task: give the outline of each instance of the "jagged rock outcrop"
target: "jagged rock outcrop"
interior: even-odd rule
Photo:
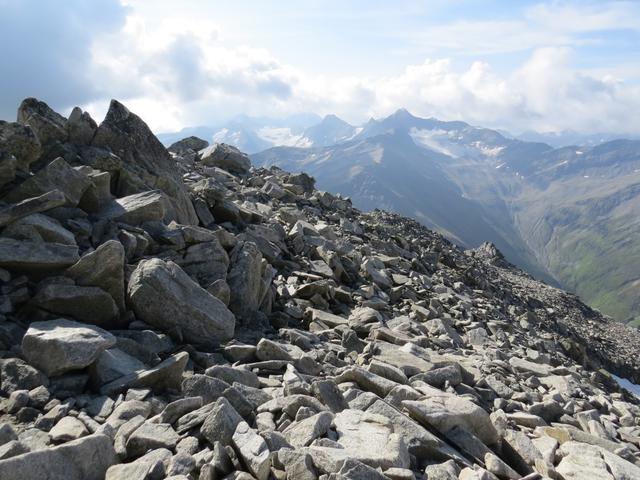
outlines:
[[[120,197],[153,189],[159,189],[166,193],[171,201],[172,208],[164,214],[166,219],[189,225],[198,223],[194,210],[174,162],[167,151],[153,134],[143,120],[131,112],[119,102],[113,100],[104,120],[99,126],[92,140],[92,145],[108,149],[121,159],[121,169],[116,172],[118,176],[118,187],[116,195]]]
[[[246,156],[222,144],[208,148],[194,137],[174,144],[169,155],[140,119],[115,100],[100,127],[84,112],[75,108],[68,121],[38,100],[28,98],[21,106],[17,124],[0,124],[1,172],[9,172],[0,193],[0,435],[0,478],[5,479],[267,479],[533,479],[640,478],[640,400],[619,386],[609,371],[640,382],[640,335],[586,307],[577,297],[543,284],[508,264],[493,244],[466,253],[415,222],[383,211],[361,213],[345,198],[316,190],[310,176],[251,167]]]

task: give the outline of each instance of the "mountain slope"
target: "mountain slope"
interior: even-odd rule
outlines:
[[[5,168],[1,192],[0,273],[2,280],[0,349],[0,479],[80,480],[161,478],[186,479],[513,479],[554,478],[626,480],[640,478],[640,399],[621,387],[612,373],[640,383],[640,331],[605,318],[572,295],[539,282],[508,263],[492,243],[465,252],[417,222],[385,211],[363,213],[341,196],[317,190],[311,177],[274,168],[253,168],[243,153],[220,144],[194,152],[203,143],[190,137],[168,153],[140,117],[115,100],[99,126],[78,108],[69,120],[33,98],[21,103],[17,123],[0,122],[0,158],[10,165],[20,164],[30,176]],[[433,156],[410,168],[429,188],[444,180]],[[384,134],[365,144],[375,165],[385,165]],[[410,149],[408,135],[385,148],[395,160]],[[189,204],[192,218],[169,206]],[[430,175],[418,168],[428,162]]]
[[[353,141],[332,147],[308,149],[276,147],[252,156],[252,161],[261,166],[276,165],[289,170],[303,170],[314,176],[320,187],[347,195],[361,208],[368,210],[378,208],[391,210],[417,219],[427,226],[436,229],[463,246],[472,248],[487,240],[495,243],[511,261],[522,266],[540,278],[554,282],[546,271],[538,266],[532,254],[520,240],[510,222],[504,221],[505,205],[493,204],[489,210],[482,204],[465,196],[459,186],[450,180],[439,165],[448,160],[444,155],[418,147],[409,136],[403,133],[388,133]]]
[[[368,121],[352,141],[319,149],[271,149],[252,156],[257,163],[282,165],[291,170],[308,169],[316,176],[320,187],[352,196],[355,204],[363,208],[388,208],[414,218],[446,235],[462,246],[476,247],[486,238],[496,243],[508,259],[540,278],[556,282],[580,295],[592,305],[622,321],[640,321],[640,226],[638,221],[640,204],[640,142],[619,140],[590,147],[565,147],[556,149],[544,143],[523,141],[507,137],[494,130],[474,127],[462,122],[449,122],[415,117],[403,109],[386,118]]]

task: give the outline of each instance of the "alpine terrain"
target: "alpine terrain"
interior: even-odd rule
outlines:
[[[507,259],[536,277],[574,292],[592,306],[620,321],[640,324],[640,140],[613,140],[589,146],[566,146],[556,149],[545,143],[517,140],[493,130],[474,127],[460,121],[450,122],[415,117],[405,110],[400,110],[383,120],[371,120],[361,127],[352,129],[352,138],[328,146],[319,142],[306,145],[273,147],[252,156],[254,163],[264,166],[277,165],[290,170],[304,169],[316,178],[321,188],[350,196],[356,206],[368,210],[379,207],[412,217],[463,247],[475,248],[488,239],[501,250]]]
[[[32,97],[21,102],[16,122],[0,122],[0,480],[111,480],[393,480],[640,479],[640,398],[621,387],[616,375],[640,383],[640,331],[614,321],[582,303],[577,296],[540,282],[509,263],[493,242],[464,250],[414,220],[378,209],[362,213],[344,196],[317,190],[310,174],[256,166],[236,147],[191,136],[164,147],[140,118],[114,99],[100,125],[78,107],[66,118]],[[636,148],[632,143],[605,144],[588,150],[554,150],[542,144],[527,144],[458,123],[418,121],[404,112],[391,119],[418,125],[390,132],[376,121],[338,147],[268,151],[257,158],[302,167],[328,183],[353,190],[354,198],[370,207],[378,197],[468,245],[483,236],[503,243],[514,257],[559,272],[558,254],[598,240],[588,225],[567,235],[563,227],[595,212],[607,218],[601,228],[614,229],[613,209],[623,231],[633,210],[633,167],[621,153]],[[537,192],[546,192],[538,222],[523,214]],[[351,134],[334,117],[327,120],[332,139]],[[553,194],[563,187],[576,190],[573,201],[559,205]],[[607,203],[620,179],[628,177],[628,187]],[[327,130],[316,129],[316,139],[327,139]],[[535,162],[521,162],[528,151]],[[492,191],[480,188],[498,180]],[[634,261],[627,243],[627,263]]]

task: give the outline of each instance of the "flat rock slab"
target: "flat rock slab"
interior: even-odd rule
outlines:
[[[35,366],[49,376],[59,375],[65,372],[84,368],[94,362],[103,351],[115,345],[116,340],[113,335],[98,327],[64,319],[32,323],[25,335],[22,342],[23,353],[28,362]]]
[[[0,267],[6,268],[10,270],[14,270],[32,272],[49,272],[68,267],[79,260],[78,247],[74,245],[67,245],[55,243],[47,243],[24,240],[18,240],[4,237],[0,239]]]
[[[39,196],[27,199],[15,204],[9,205],[0,209],[0,227],[4,226],[24,217],[42,212],[64,205],[66,201],[64,194],[59,190],[53,190]]]
[[[334,421],[338,437],[338,443],[348,452],[350,457],[375,468],[380,467],[384,469],[395,467],[406,468],[410,467],[410,460],[407,445],[402,437],[394,432],[394,426],[390,419],[381,415],[348,409],[336,414]]]
[[[105,435],[96,434],[73,441],[54,448],[39,450],[0,461],[0,478],[4,480],[38,479],[55,480],[104,480],[107,469],[117,461],[111,439]]]
[[[444,434],[455,427],[460,426],[470,431],[488,445],[496,444],[499,440],[499,435],[490,420],[489,415],[483,408],[464,398],[433,389],[434,393],[424,400],[416,401],[403,401],[402,405],[408,410],[411,416],[424,425],[435,428]]]
[[[132,225],[139,225],[145,222],[154,221],[162,221],[165,217],[169,200],[161,191],[154,190],[131,195],[114,200],[97,214],[101,217],[110,219]]]

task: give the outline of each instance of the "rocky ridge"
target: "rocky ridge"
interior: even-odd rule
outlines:
[[[466,253],[410,219],[380,211],[362,214],[345,198],[316,190],[308,174],[252,168],[247,156],[227,144],[209,146],[193,136],[164,149],[141,119],[114,100],[100,126],[77,107],[66,119],[38,100],[26,99],[19,108],[17,123],[0,122],[0,419],[0,479],[33,479],[320,479],[463,480],[482,479],[640,479],[640,400],[619,387],[608,371],[640,381],[640,334],[589,309],[576,297],[536,281],[507,263],[491,243]]]

